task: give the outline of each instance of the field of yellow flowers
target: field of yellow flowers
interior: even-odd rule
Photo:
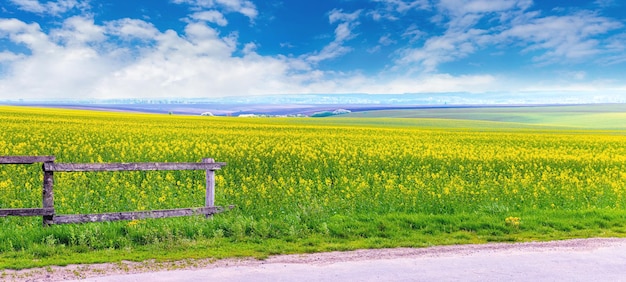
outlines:
[[[16,268],[59,263],[131,259],[244,255],[262,256],[274,253],[344,249],[364,247],[420,246],[440,244],[598,236],[623,236],[626,232],[626,131],[569,130],[528,126],[523,127],[491,122],[414,119],[278,119],[174,116],[13,107],[0,107],[0,155],[55,155],[58,162],[71,163],[130,162],[198,162],[207,156],[229,164],[216,173],[216,205],[236,205],[235,210],[207,219],[196,217],[41,227],[41,217],[0,217],[0,268]],[[94,213],[204,206],[204,171],[165,171],[161,172],[95,172],[55,174],[55,209],[60,214]],[[0,165],[0,208],[22,208],[41,207],[42,168],[38,165]],[[155,254],[155,248],[178,254],[173,256]],[[85,253],[111,251],[108,256],[89,256]],[[214,246],[213,253],[197,250],[206,245]],[[185,246],[184,252],[171,246]]]

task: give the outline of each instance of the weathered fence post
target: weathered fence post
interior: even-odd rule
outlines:
[[[223,212],[224,208],[215,206],[215,172],[227,163],[219,163],[210,158],[203,159],[201,163],[108,163],[55,163],[55,156],[0,156],[0,164],[31,164],[37,162],[42,162],[43,178],[42,198],[43,208],[0,209],[0,217],[9,216],[42,216],[43,226],[58,224],[123,220],[130,220],[148,218],[157,218],[187,216],[198,214],[205,214],[208,219],[213,214]],[[103,171],[160,171],[163,170],[206,170],[206,184],[205,207],[199,208],[185,208],[128,212],[118,212],[95,214],[80,214],[60,215],[55,213],[54,204],[54,172],[80,172]],[[234,208],[230,205],[229,209]]]
[[[48,209],[52,210],[52,215],[43,215],[43,226],[46,226],[54,224],[54,204],[53,185],[54,181],[53,176],[53,171],[47,171],[44,167],[43,186],[43,206],[44,210]],[[50,162],[44,162],[44,165],[42,167],[47,163],[50,164],[54,161]]]
[[[214,174],[215,176],[214,170],[210,169],[206,169],[206,185],[205,206],[208,207],[214,207],[215,185],[215,179]],[[201,161],[204,163],[214,163],[214,159],[210,158],[205,158]],[[206,217],[212,217],[212,215],[207,213]]]

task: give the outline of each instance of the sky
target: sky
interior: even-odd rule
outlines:
[[[479,95],[483,93],[546,93],[571,93],[587,100],[626,98],[626,0],[567,1],[529,0],[227,0],[3,0],[0,4],[0,100],[163,98],[211,98],[237,96],[294,94],[341,94],[350,93],[383,94],[465,92]]]

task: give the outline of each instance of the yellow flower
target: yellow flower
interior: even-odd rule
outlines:
[[[521,221],[522,220],[518,217],[516,217],[510,216],[505,219],[505,223],[508,227],[509,226],[516,228],[519,228]]]

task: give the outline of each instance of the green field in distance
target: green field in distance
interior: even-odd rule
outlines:
[[[543,106],[496,106],[474,107],[457,107],[414,109],[381,110],[358,112],[342,115],[340,117],[361,118],[427,118],[444,119],[489,121],[558,127],[593,129],[626,129],[626,104],[588,104],[583,105]]]

